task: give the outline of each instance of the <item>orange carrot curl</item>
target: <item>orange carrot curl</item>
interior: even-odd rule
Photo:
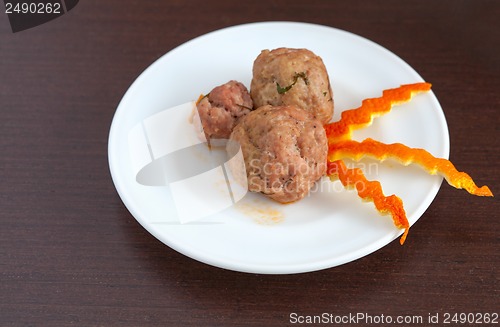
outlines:
[[[387,197],[384,195],[379,181],[368,181],[360,168],[347,168],[345,164],[342,160],[336,160],[327,162],[327,173],[332,181],[337,177],[346,188],[351,187],[356,188],[359,197],[365,200],[369,200],[374,202],[376,208],[380,213],[385,214],[390,213],[392,216],[394,224],[397,227],[405,230],[400,240],[400,244],[403,245],[408,234],[410,228],[403,205],[403,203],[401,199],[395,195],[391,195]]]
[[[477,187],[471,177],[466,172],[459,172],[449,160],[434,157],[424,149],[410,148],[400,143],[386,144],[369,138],[361,142],[350,140],[343,141],[335,143],[329,145],[329,160],[332,161],[344,158],[350,158],[354,160],[358,160],[365,156],[371,157],[381,161],[387,158],[391,158],[395,159],[404,165],[415,163],[432,175],[439,174],[443,176],[450,185],[458,189],[464,189],[471,194],[479,196],[493,196],[492,192],[487,186]]]
[[[382,97],[363,100],[360,107],[342,112],[340,120],[329,124],[325,125],[325,129],[330,143],[351,138],[351,134],[353,130],[368,126],[372,124],[374,118],[390,112],[393,106],[399,104],[409,101],[415,93],[429,91],[431,87],[431,83],[416,83],[404,85],[393,89],[384,90]]]

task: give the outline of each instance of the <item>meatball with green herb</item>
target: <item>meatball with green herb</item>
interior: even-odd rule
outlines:
[[[322,59],[311,51],[306,49],[279,48],[272,50],[263,50],[256,59],[253,66],[253,77],[251,83],[250,92],[255,108],[266,105],[280,106],[285,105],[293,105],[311,113],[324,124],[328,123],[332,118],[334,105],[333,100],[333,94],[327,71]]]

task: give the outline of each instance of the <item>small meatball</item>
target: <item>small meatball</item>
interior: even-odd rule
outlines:
[[[231,132],[239,119],[250,112],[253,107],[253,102],[247,89],[242,83],[235,81],[230,81],[222,85],[216,87],[197,104],[197,108],[203,130],[208,141],[211,139],[228,139]]]
[[[265,105],[293,105],[310,112],[325,125],[332,119],[334,106],[333,101],[333,94],[326,68],[321,58],[307,49],[279,48],[271,51],[263,50],[253,63],[253,77],[251,83],[250,92],[256,108]]]
[[[248,189],[254,192],[260,192],[281,203],[287,203],[299,200],[306,196],[311,188],[326,172],[326,165],[328,149],[327,138],[322,123],[308,112],[293,106],[276,106],[266,105],[251,112],[240,120],[232,132],[227,147],[228,154],[232,156],[241,148],[244,159]],[[231,172],[236,176],[242,176],[241,172]]]

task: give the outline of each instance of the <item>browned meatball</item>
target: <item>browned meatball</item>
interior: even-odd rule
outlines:
[[[253,76],[250,89],[255,108],[268,104],[276,106],[281,105],[293,105],[306,110],[310,112],[324,124],[328,123],[333,115],[333,94],[326,68],[321,58],[310,51],[306,49],[279,48],[271,51],[263,50],[253,63]]]
[[[228,154],[232,156],[241,148],[244,160],[249,191],[260,192],[281,203],[286,203],[299,200],[306,196],[315,182],[325,174],[328,148],[326,134],[321,122],[306,111],[293,106],[273,106],[267,105],[254,110],[240,120],[232,132],[227,148]],[[235,176],[242,172],[233,172]]]
[[[252,100],[247,89],[242,83],[235,81],[230,81],[222,85],[216,87],[197,104],[197,108],[204,132],[207,140],[214,139],[228,139],[230,134],[240,117],[244,116],[252,110],[253,104]]]

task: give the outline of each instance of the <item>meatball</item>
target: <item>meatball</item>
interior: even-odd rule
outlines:
[[[250,89],[255,108],[268,104],[276,106],[283,105],[293,105],[310,112],[324,124],[328,123],[333,115],[333,94],[326,68],[321,58],[310,51],[306,49],[277,48],[271,51],[263,50],[256,59],[253,66],[253,76]]]
[[[197,107],[203,130],[208,141],[211,139],[228,139],[239,118],[249,113],[253,107],[253,103],[247,88],[241,83],[233,80],[216,87],[206,96],[198,102]]]
[[[287,203],[299,200],[306,196],[313,185],[318,180],[326,173],[326,166],[328,147],[326,134],[321,122],[310,113],[294,106],[276,106],[266,105],[251,112],[240,120],[231,134],[227,147],[228,154],[232,156],[241,148],[245,165],[248,190],[255,192],[260,192],[281,203]],[[241,176],[241,172],[232,171],[234,176]]]

